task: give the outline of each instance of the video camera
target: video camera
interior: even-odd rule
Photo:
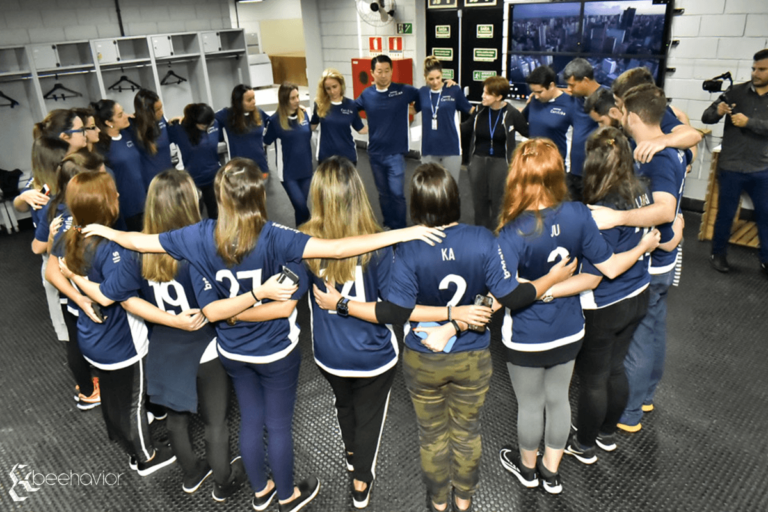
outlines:
[[[705,80],[702,86],[704,90],[713,93],[721,92],[722,90],[723,80],[728,80],[732,88],[733,84],[732,76],[730,72],[726,72],[709,80]]]

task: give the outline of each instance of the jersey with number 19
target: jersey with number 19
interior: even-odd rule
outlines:
[[[473,304],[477,294],[486,295],[489,290],[497,297],[505,297],[519,285],[514,276],[514,266],[509,269],[492,233],[483,227],[460,224],[445,229],[446,236],[440,244],[431,246],[420,241],[415,241],[399,244],[395,252],[395,259],[391,274],[388,300],[401,307],[411,309],[417,305],[436,306],[460,306]],[[452,352],[479,350],[487,348],[490,342],[490,332],[487,328],[484,333],[469,330],[461,333],[453,347]],[[411,322],[406,328],[405,344],[411,349],[421,352],[432,353],[410,329],[417,326],[417,322]]]
[[[298,275],[303,275],[302,254],[310,237],[295,230],[272,222],[267,222],[262,229],[255,247],[239,264],[228,266],[218,253],[214,238],[215,220],[205,220],[197,224],[161,234],[159,238],[163,248],[175,259],[185,259],[201,274],[200,279],[192,281],[198,302],[202,309],[214,301],[250,292],[272,276],[279,273],[283,264]],[[233,326],[222,320],[216,324],[219,354],[229,359],[257,364],[274,362],[288,355],[298,343],[299,330],[295,309],[290,317],[261,322],[238,322]],[[296,293],[291,297],[297,301],[306,291],[308,284],[306,279],[301,279]]]
[[[333,310],[321,310],[315,300],[312,291],[310,301],[314,355],[316,363],[327,372],[340,377],[371,377],[382,374],[397,364],[398,348],[395,335],[389,326],[372,323],[352,317],[341,317]],[[373,253],[365,269],[358,263],[355,270],[355,279],[342,284],[337,284],[336,289],[344,296],[359,302],[375,302],[380,299],[386,300],[393,255],[392,249],[388,247]],[[325,290],[326,285],[324,280],[307,271],[306,276],[321,290]]]
[[[559,260],[584,257],[594,264],[605,262],[614,254],[601,235],[587,207],[583,203],[565,202],[555,207],[539,210],[542,220],[541,228],[537,231],[537,219],[533,212],[527,211],[506,225],[499,234],[498,242],[511,268],[517,268],[519,278],[533,281],[546,275]],[[584,319],[578,295],[554,299],[548,303],[537,301],[529,306],[512,312],[506,311],[502,329],[502,340],[507,349],[508,362],[520,366],[540,367],[559,364],[572,360],[578,352],[584,335]]]

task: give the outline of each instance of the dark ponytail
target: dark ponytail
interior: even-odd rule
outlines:
[[[197,127],[198,124],[209,126],[214,121],[215,116],[212,108],[204,103],[193,103],[187,105],[184,110],[184,115],[181,124],[192,146],[199,144],[201,137],[201,131]]]
[[[33,128],[33,138],[37,139],[41,137],[59,138],[62,133],[73,128],[74,121],[78,116],[75,110],[63,109],[55,109],[48,114],[43,121],[36,123]]]
[[[155,104],[160,100],[158,95],[153,91],[146,89],[140,89],[135,96],[134,100],[135,120],[135,132],[137,141],[140,147],[153,156],[157,153],[156,141],[160,136],[160,129],[155,119]]]
[[[106,132],[108,128],[105,122],[113,118],[115,109],[116,102],[108,99],[103,99],[96,102],[90,103],[90,107],[94,112],[94,118],[96,125],[100,128],[99,140],[99,144],[103,147],[104,151],[108,151],[111,143],[111,137]]]

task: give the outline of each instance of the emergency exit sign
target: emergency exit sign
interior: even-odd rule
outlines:
[[[397,26],[397,33],[400,34],[412,34],[413,32],[413,24],[411,23],[398,23]]]

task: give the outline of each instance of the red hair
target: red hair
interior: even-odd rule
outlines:
[[[535,209],[537,220],[536,232],[540,231],[543,221],[538,210],[540,205],[547,207],[555,207],[565,200],[568,196],[565,180],[564,163],[557,147],[551,140],[544,138],[534,138],[519,144],[514,152],[507,179],[499,224],[496,231],[498,232],[508,223],[514,220],[527,209]]]
[[[99,237],[93,237],[86,239],[80,232],[79,228],[95,223],[110,226],[115,222],[119,214],[119,205],[115,182],[108,173],[100,172],[83,172],[73,177],[69,182],[66,191],[66,204],[72,216],[72,227],[66,234],[66,249],[65,254],[68,267],[75,273],[86,276],[87,268],[85,255],[87,248],[92,250],[103,240]]]

